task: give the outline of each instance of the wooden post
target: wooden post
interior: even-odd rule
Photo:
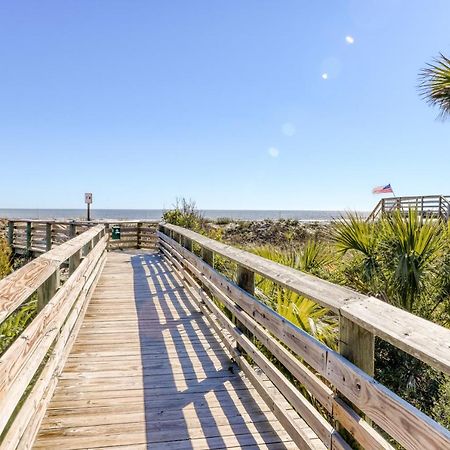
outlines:
[[[86,257],[90,252],[92,249],[92,240],[91,240],[83,246],[82,250],[81,255],[82,258]]]
[[[27,222],[26,229],[26,250],[27,252],[31,252],[32,238],[32,222]]]
[[[37,307],[38,311],[42,310],[43,308],[50,300],[55,294],[59,286],[60,282],[60,271],[59,266],[52,275],[38,288],[37,292],[38,298],[38,302]]]
[[[183,242],[183,247],[187,249],[188,251],[192,252],[192,248],[193,246],[192,240],[186,237],[184,237]]]
[[[102,238],[104,235],[108,235],[107,249],[108,251],[109,247],[110,241],[109,243],[110,234],[109,236],[110,230],[110,224],[108,223],[106,223],[104,224],[105,228],[102,233]]]
[[[13,248],[14,244],[14,223],[13,221],[9,221],[8,224],[8,242],[10,247]]]
[[[204,247],[201,247],[201,256],[204,262],[206,263],[213,268],[214,268],[214,252]],[[212,294],[209,289],[205,286],[203,286],[203,288],[207,295],[212,298]]]
[[[212,267],[214,267],[214,253],[210,250],[206,248],[202,247],[202,258],[206,263]]]
[[[142,226],[142,222],[137,222],[137,246],[136,244],[137,249],[139,249],[141,248],[141,244]]]
[[[353,363],[369,375],[374,376],[374,354],[375,340],[374,335],[346,318],[341,316],[339,322],[340,326],[339,345],[339,350],[340,354]]]
[[[71,239],[76,236],[76,225],[72,223],[70,223],[69,226],[69,238]]]
[[[374,359],[375,337],[372,333],[362,328],[353,322],[340,315],[339,326],[339,353],[369,375],[374,377]],[[337,429],[350,439],[351,438],[338,422]],[[364,414],[356,408],[353,409],[364,418]],[[347,402],[346,397],[339,394],[337,395]],[[365,421],[371,424],[371,420],[366,416]]]
[[[45,225],[45,251],[47,252],[52,249],[52,226],[51,222],[47,222]]]
[[[168,233],[164,225],[160,223],[159,225],[158,223],[158,231],[163,234],[168,235]],[[158,238],[157,243],[157,247],[159,252],[162,253],[162,249],[161,238]]]
[[[421,225],[423,224],[424,212],[424,198],[422,195],[421,200],[421,212],[420,221]]]
[[[81,250],[79,250],[73,255],[69,258],[69,276],[76,270],[79,265],[81,261]]]
[[[254,272],[242,266],[238,265],[237,267],[236,280],[237,285],[250,294],[254,296],[255,288],[255,277]],[[252,339],[252,335],[249,331],[242,323],[238,321],[236,317],[233,317],[233,321],[240,330],[243,331],[248,338]],[[237,347],[240,352],[243,352],[242,348],[238,345]]]

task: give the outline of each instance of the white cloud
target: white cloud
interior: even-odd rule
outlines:
[[[279,149],[274,147],[270,147],[268,150],[268,153],[271,157],[276,158],[279,156]]]
[[[322,74],[322,79],[327,80],[328,78],[328,72],[327,74],[326,72]]]
[[[296,129],[294,124],[289,122],[283,124],[281,130],[284,135],[290,137],[294,136],[296,133]]]
[[[346,42],[349,44],[353,44],[354,42],[354,38],[351,36],[349,35],[345,37]]]

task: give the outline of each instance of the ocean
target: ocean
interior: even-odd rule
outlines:
[[[291,219],[296,219],[304,221],[328,221],[341,216],[346,213],[342,211],[297,210],[296,210],[200,210],[204,217],[208,219],[229,218],[237,220]],[[0,218],[13,219],[84,219],[86,216],[86,209],[0,209]],[[91,219],[142,220],[160,220],[165,210],[160,209],[91,209]],[[360,213],[364,216],[368,213]]]

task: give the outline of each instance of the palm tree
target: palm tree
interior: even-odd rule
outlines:
[[[444,229],[441,223],[432,219],[422,221],[415,210],[410,210],[406,219],[398,212],[386,218],[384,222],[383,256],[387,261],[386,267],[392,271],[390,275],[391,285],[395,293],[400,306],[409,311],[414,311],[415,303],[423,292],[427,291],[434,274],[433,264],[441,254],[445,245],[444,238]]]
[[[438,106],[441,110],[439,115],[443,120],[450,116],[450,59],[441,54],[433,63],[427,65],[419,74],[420,80],[419,89],[422,96],[427,102],[433,106]]]
[[[410,210],[406,218],[398,211],[384,217],[376,224],[370,223],[355,215],[351,215],[336,222],[332,236],[338,251],[342,253],[351,252],[360,256],[362,263],[360,269],[364,290],[388,301],[411,312],[415,311],[416,303],[422,294],[432,287],[434,263],[441,254],[445,245],[444,236],[444,229],[441,223],[432,219],[422,220],[415,210]]]
[[[338,252],[344,255],[348,252],[354,251],[358,253],[362,256],[362,262],[363,268],[362,277],[363,281],[369,283],[372,279],[377,274],[379,267],[377,260],[377,247],[380,235],[377,232],[375,223],[365,220],[357,214],[349,213],[347,217],[342,217],[336,221],[332,234],[332,239],[336,245]]]

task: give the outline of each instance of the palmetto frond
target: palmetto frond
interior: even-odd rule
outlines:
[[[259,296],[276,311],[290,321],[326,344],[331,347],[336,347],[336,329],[337,319],[329,313],[329,310],[302,296],[281,287],[269,280],[262,278],[257,284],[257,291]],[[260,256],[301,271],[308,272],[319,269],[328,263],[329,259],[323,244],[313,241],[308,241],[302,248],[281,249],[271,246],[256,247],[251,250]]]
[[[427,65],[419,74],[420,80],[419,89],[422,96],[426,99],[429,104],[440,107],[440,116],[443,120],[450,116],[450,59],[441,54],[433,63]]]
[[[350,251],[358,252],[363,256],[365,271],[364,277],[367,280],[371,279],[377,270],[376,249],[378,244],[379,236],[375,229],[376,225],[363,219],[356,214],[349,214],[348,216],[337,221],[332,234],[332,238],[335,243],[336,247],[339,252],[344,254]]]
[[[418,296],[424,288],[424,281],[431,272],[433,263],[441,253],[444,243],[444,231],[441,223],[435,220],[429,219],[423,222],[415,210],[410,210],[406,219],[398,212],[386,218],[383,223],[385,236],[384,245],[386,252],[392,259],[393,274],[392,279],[393,284],[400,297],[403,308],[411,311]]]

